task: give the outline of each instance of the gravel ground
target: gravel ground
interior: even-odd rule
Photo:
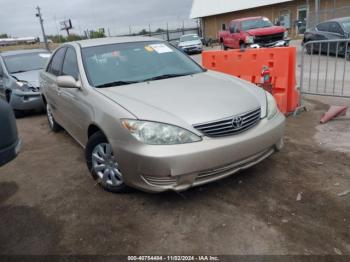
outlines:
[[[16,160],[0,169],[0,254],[281,254],[350,254],[350,194],[342,196],[337,195],[350,189],[350,152],[335,143],[343,144],[341,140],[331,138],[350,131],[350,125],[348,120],[330,122],[323,127],[320,137],[318,120],[329,105],[309,99],[308,104],[313,110],[297,116],[288,118],[284,150],[258,165],[235,176],[178,194],[172,192],[160,194],[148,194],[137,191],[120,195],[105,192],[91,179],[85,165],[83,149],[65,132],[51,133],[44,115],[34,115],[18,120],[19,131],[23,141],[22,151]],[[322,136],[327,138],[327,143],[335,146],[325,146],[322,142]]]

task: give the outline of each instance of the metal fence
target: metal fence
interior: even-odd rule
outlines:
[[[349,6],[347,6],[340,8],[336,8],[319,10],[318,12],[309,12],[308,15],[307,24],[307,28],[309,28],[313,27],[317,24],[324,21],[335,18],[344,17],[349,16],[350,12],[350,3]]]
[[[341,40],[331,40],[311,41],[304,44],[302,48],[300,70],[299,74],[300,80],[300,91],[304,94],[310,94],[331,96],[350,97],[350,39],[345,39]]]
[[[150,31],[145,31],[144,33],[140,33],[134,34],[136,33],[120,35],[121,36],[130,36],[141,35],[150,36],[161,39],[171,42],[174,42],[180,39],[181,36],[187,34],[196,34],[200,35],[200,28],[198,27],[191,27],[187,28],[171,29],[167,29],[159,30],[154,32]]]

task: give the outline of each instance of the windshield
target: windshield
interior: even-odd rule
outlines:
[[[131,83],[155,80],[203,72],[203,69],[191,59],[175,48],[163,42],[139,42],[115,44],[83,48],[82,55],[85,69],[90,85],[97,87],[104,87],[122,85]]]
[[[22,54],[7,56],[4,57],[4,61],[8,72],[11,74],[29,71],[35,70],[39,70],[45,68],[47,62],[50,56],[50,53],[46,52],[42,52],[38,53],[30,53]]]
[[[342,22],[342,24],[344,28],[345,32],[350,33],[350,21],[344,21],[346,22]]]
[[[259,19],[258,19],[243,21],[241,23],[243,32],[244,31],[246,31],[252,29],[268,27],[274,26],[273,25],[268,18],[261,18]]]
[[[185,35],[186,36],[182,36],[180,39],[180,42],[184,42],[189,41],[199,40],[199,37],[196,35]]]

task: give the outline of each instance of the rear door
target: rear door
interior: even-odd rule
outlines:
[[[53,55],[47,67],[46,71],[42,75],[40,84],[42,88],[45,95],[46,101],[50,104],[55,120],[59,123],[64,126],[64,121],[60,99],[60,91],[57,85],[56,80],[57,76],[61,75],[63,61],[65,53],[67,48],[66,47],[62,47],[56,51]]]

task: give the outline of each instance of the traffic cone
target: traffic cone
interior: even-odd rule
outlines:
[[[348,108],[347,106],[331,106],[328,111],[323,116],[319,122],[323,124],[326,123],[330,120],[334,118],[339,116],[343,116],[347,114],[346,113]]]

